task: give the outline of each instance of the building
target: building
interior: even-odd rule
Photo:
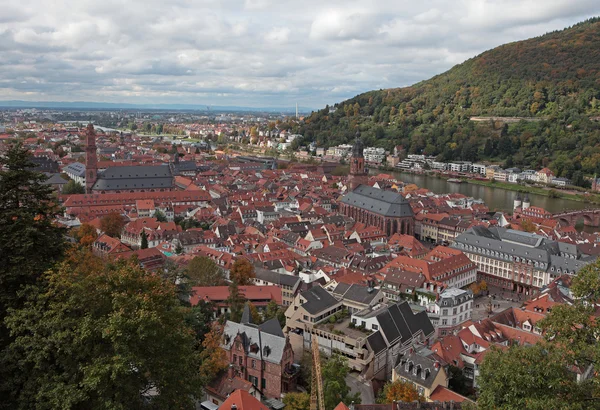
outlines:
[[[360,139],[360,133],[357,131],[355,144],[352,148],[352,155],[350,159],[350,173],[348,178],[350,186],[350,190],[353,191],[361,185],[364,185],[368,183],[368,177],[367,172],[365,168],[364,147],[362,142]]]
[[[281,288],[282,292],[282,305],[285,307],[291,305],[300,287],[301,279],[297,276],[286,274],[284,274],[261,268],[255,268],[255,278],[253,278],[254,284],[260,286],[276,286]]]
[[[421,396],[428,400],[435,389],[439,386],[448,387],[449,376],[439,360],[436,354],[427,349],[422,349],[416,352],[412,351],[402,357],[399,363],[394,369],[392,376],[392,382],[399,380],[412,384]]]
[[[249,307],[248,303],[244,308],[240,323],[227,321],[224,328],[223,337],[223,348],[226,352],[230,365],[228,371],[229,378],[238,377],[251,382],[264,397],[280,399],[283,393],[290,391],[295,391],[297,372],[294,362],[294,353],[288,337],[285,336],[277,319],[272,319],[260,325],[252,323]]]
[[[459,250],[442,246],[438,246],[430,251],[424,259],[416,259],[406,256],[401,255],[390,262],[380,271],[383,273],[392,273],[400,271],[406,271],[424,275],[427,282],[436,282],[442,284],[446,287],[464,287],[476,281],[477,277],[477,265],[471,261],[467,255]]]
[[[580,253],[575,245],[551,240],[536,234],[495,227],[491,228],[477,226],[470,229],[457,237],[452,247],[462,251],[472,261],[477,265],[479,279],[485,280],[490,284],[509,290],[527,294],[535,293],[562,274],[574,275],[581,268],[593,260],[585,258]]]
[[[110,167],[101,172],[98,169],[96,135],[93,125],[91,123],[87,125],[86,164],[86,193],[96,192],[101,193],[140,192],[159,192],[170,191],[175,188],[174,178],[171,167],[168,165],[120,166]]]
[[[388,237],[397,233],[410,235],[414,235],[414,214],[410,205],[402,195],[395,192],[382,190],[365,185],[360,185],[351,192],[344,196],[339,205],[340,212],[345,215],[351,217],[356,221],[380,228]]]
[[[554,177],[554,175],[550,169],[548,168],[543,168],[543,169],[537,172],[537,181],[542,183],[549,184],[551,183]]]
[[[84,164],[79,162],[74,162],[64,167],[63,172],[65,172],[69,178],[73,180],[83,186],[85,186],[85,178],[86,168]]]
[[[435,302],[428,306],[428,311],[429,317],[436,330],[436,336],[440,337],[448,334],[452,334],[454,330],[460,329],[463,323],[471,319],[472,315],[473,301],[473,295],[471,290],[464,290],[457,288],[448,288],[441,293]]]
[[[327,355],[337,352],[348,358],[350,368],[361,373],[367,379],[377,378],[383,380],[389,378],[398,356],[415,344],[424,342],[434,334],[434,329],[425,311],[414,314],[406,302],[388,306],[385,302],[351,313],[345,305],[350,303],[343,299],[339,300],[318,285],[298,295],[293,304],[286,311],[286,330],[297,354],[310,350],[312,345],[312,335],[316,336],[321,351]]]
[[[210,302],[215,306],[215,317],[231,312],[228,301],[230,294],[228,286],[208,286],[204,287],[193,287],[190,299],[190,303],[193,307],[198,304],[200,300]],[[274,301],[278,306],[282,306],[282,289],[276,286],[239,286],[238,289],[241,296],[247,301],[251,303],[260,311],[266,309],[269,302]]]

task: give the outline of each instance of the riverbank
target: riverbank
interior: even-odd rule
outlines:
[[[582,194],[568,193],[558,189],[537,187],[511,183],[505,182],[480,180],[466,179],[463,181],[469,184],[484,186],[492,188],[499,188],[524,193],[536,194],[552,198],[563,199],[594,204],[600,204],[600,196],[596,194]]]

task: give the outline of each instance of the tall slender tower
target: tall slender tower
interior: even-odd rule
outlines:
[[[86,130],[86,176],[85,180],[86,186],[86,194],[92,194],[92,189],[97,179],[97,157],[96,134],[93,125],[89,123]]]
[[[359,185],[368,183],[368,179],[367,174],[365,170],[365,161],[363,152],[364,148],[362,141],[360,139],[360,132],[357,132],[352,152],[352,156],[350,160],[350,175],[349,173],[350,190],[356,189]]]

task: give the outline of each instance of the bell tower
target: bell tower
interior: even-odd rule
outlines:
[[[87,195],[92,193],[92,189],[97,180],[97,157],[96,134],[93,125],[89,123],[86,130],[86,174],[85,179],[86,191]]]
[[[365,170],[365,161],[363,152],[364,148],[363,144],[360,138],[360,132],[357,131],[354,145],[352,151],[352,155],[350,161],[350,172],[349,177],[350,189],[352,191],[362,184],[367,184],[368,182],[367,172]]]

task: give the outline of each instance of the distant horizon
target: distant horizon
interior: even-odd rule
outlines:
[[[259,107],[232,105],[188,104],[142,103],[138,104],[134,103],[95,101],[38,101],[16,100],[0,100],[0,109],[91,109],[95,110],[108,109],[154,110],[195,111],[209,112],[212,111],[251,112],[280,113],[295,114],[296,107]],[[298,113],[307,114],[321,108],[314,108],[298,106]]]

